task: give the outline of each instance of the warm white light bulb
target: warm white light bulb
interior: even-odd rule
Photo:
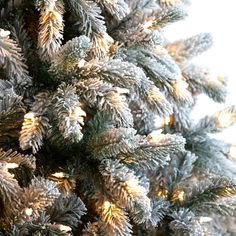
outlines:
[[[10,35],[10,31],[4,30],[5,29],[0,29],[0,38],[4,38],[9,36]]]
[[[27,216],[31,216],[33,212],[33,209],[31,208],[27,208],[25,209],[25,213]]]
[[[109,201],[105,201],[103,204],[103,209],[106,211],[110,208],[111,204]]]
[[[178,199],[179,201],[183,201],[184,199],[184,195],[185,195],[184,191],[180,191],[178,195]]]
[[[19,167],[19,165],[15,163],[6,163],[5,167],[8,169],[14,169],[18,167]]]
[[[85,65],[86,61],[83,59],[81,59],[78,63],[78,67],[81,68]]]
[[[34,112],[29,112],[25,114],[24,117],[26,119],[34,119],[35,117],[35,116]]]
[[[186,90],[188,87],[187,81],[186,83],[184,80],[180,79],[178,79],[175,84],[175,88],[178,93],[182,93],[181,92]]]
[[[165,117],[164,120],[164,124],[167,125],[169,124],[171,120],[169,116],[167,117]]]
[[[139,183],[137,179],[133,178],[134,179],[131,179],[127,181],[126,182],[126,183],[130,188],[135,189],[139,186]]]
[[[51,175],[57,178],[64,178],[65,177],[65,173],[63,172],[57,172]]]
[[[153,23],[153,20],[150,20],[146,22],[143,24],[143,29],[147,29],[151,27],[152,27]]]
[[[206,223],[212,221],[212,218],[210,217],[200,217],[200,220],[199,218],[200,223]]]
[[[72,230],[71,227],[64,225],[59,225],[59,229],[62,231],[66,232],[70,232]]]

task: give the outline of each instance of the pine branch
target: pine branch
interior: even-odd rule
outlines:
[[[168,95],[176,98],[177,94],[175,92],[174,86],[177,80],[180,78],[181,74],[180,68],[178,66],[174,61],[162,47],[158,47],[152,50],[149,50],[141,48],[137,49],[121,49],[118,55],[123,57],[123,59],[128,61],[140,67],[144,70],[148,77],[150,77],[157,87],[166,92],[168,92]]]
[[[152,211],[150,219],[150,222],[151,226],[156,227],[157,227],[164,218],[164,217],[170,213],[170,206],[169,202],[166,201],[162,199],[154,199],[152,202]],[[149,224],[148,225],[149,227]]]
[[[185,140],[183,137],[177,135],[163,134],[155,134],[154,132],[150,134],[143,140],[141,141],[138,147],[134,150],[132,154],[128,153],[127,157],[128,159],[124,157],[124,161],[127,161],[128,163],[132,162],[134,163],[138,162],[140,165],[149,169],[155,169],[160,166],[162,167],[166,165],[167,165],[170,160],[170,155],[179,151],[183,151],[184,150]]]
[[[54,94],[55,106],[55,112],[58,118],[58,126],[60,131],[64,137],[65,138],[70,140],[73,142],[78,142],[82,139],[83,135],[81,131],[82,129],[82,125],[84,125],[84,118],[87,114],[81,109],[81,105],[76,94],[75,88],[71,86],[67,86],[64,83],[59,86],[55,95]]]
[[[225,102],[226,97],[227,93],[226,84],[227,80],[225,77],[221,76],[212,75],[211,71],[209,69],[203,68],[197,65],[188,63],[188,64],[183,65],[182,70],[183,77],[186,79],[193,94],[197,94],[202,93],[206,94],[208,97],[212,98],[215,102],[219,102],[221,103]]]
[[[144,187],[140,185],[138,178],[135,176],[134,172],[129,169],[124,165],[120,163],[116,160],[114,161],[106,159],[108,160],[104,160],[100,167],[100,171],[104,179],[105,184],[108,191],[112,195],[116,202],[118,206],[127,208],[130,213],[132,218],[135,222],[139,224],[149,220],[151,214],[151,205],[150,200],[147,196],[147,191]]]
[[[116,19],[118,21],[122,20],[122,19],[130,13],[130,10],[127,3],[123,0],[112,1],[106,0],[96,0],[96,2],[100,3],[102,7],[106,9],[106,11],[110,13],[110,15]]]
[[[85,204],[81,201],[82,200],[74,195],[71,196],[67,197],[60,196],[58,199],[56,199],[54,203],[47,211],[47,213],[50,217],[50,221],[53,223],[59,224],[66,225],[74,229],[78,226],[81,217],[85,214],[86,210]]]
[[[209,49],[212,45],[213,44],[213,40],[211,34],[207,33],[201,33],[184,40],[179,40],[170,44],[166,46],[169,53],[178,63],[183,63],[195,57]]]
[[[52,101],[52,96],[51,92],[47,91],[46,91],[38,93],[35,97],[34,95],[34,101],[31,107],[31,111],[35,113],[42,114],[40,115],[45,115],[45,114],[49,113],[49,108],[50,110]]]
[[[158,12],[157,11],[155,15],[154,13],[154,21],[152,27],[158,28],[162,28],[168,25],[168,24],[176,22],[182,20],[186,17],[187,17],[187,13],[185,9],[180,7],[169,7],[171,8],[164,9]]]
[[[172,159],[173,163],[173,177],[172,177],[174,182],[179,185],[184,182],[189,180],[193,173],[192,170],[193,172],[194,165],[198,157],[193,153],[189,152],[184,152],[186,153],[181,153],[178,155],[177,155],[179,158],[179,164],[177,157],[176,159],[174,158]]]
[[[20,129],[23,118],[23,116],[25,112],[25,108],[22,101],[22,97],[17,95],[14,91],[11,83],[7,81],[1,80],[0,81],[0,128],[1,132],[0,136],[1,138],[1,142],[5,142],[8,141],[8,137],[14,138],[18,138],[19,134],[19,129]]]
[[[226,108],[218,112],[217,112],[211,116],[207,116],[201,119],[198,123],[194,128],[195,131],[199,132],[208,133],[212,133],[219,132],[226,128],[227,128],[232,125],[236,122],[236,107],[234,106],[230,106]]]
[[[98,108],[98,110],[103,111],[107,113],[111,120],[113,120],[115,124],[119,127],[132,127],[133,125],[133,118],[130,110],[126,101],[125,95],[130,92],[126,89],[114,88],[113,90],[108,92],[104,94],[100,100]]]
[[[130,236],[132,235],[131,224],[129,223],[129,219],[126,212],[114,204],[107,201],[105,201],[102,206],[101,213],[101,221],[99,227],[99,235],[119,235]]]
[[[112,85],[103,81],[103,80],[90,76],[93,78],[77,81],[79,82],[75,83],[76,91],[77,94],[85,105],[93,109],[93,110],[98,108],[99,103],[99,97],[102,98],[104,93],[107,93],[112,90]]]
[[[98,236],[98,232],[99,228],[98,230],[99,225],[98,227],[99,222],[95,222],[91,223],[88,223],[84,229],[83,230],[83,234],[81,235],[86,236]]]
[[[90,0],[67,0],[68,3],[72,12],[78,17],[81,31],[87,36],[89,37],[94,33],[102,33],[106,32],[105,21],[104,23],[104,18],[101,14],[101,10],[98,5],[94,2]]]
[[[199,206],[201,210],[201,204],[203,203],[214,202],[218,199],[226,197],[231,197],[235,195],[236,195],[236,189],[235,184],[227,180],[223,179],[220,179],[216,180],[211,182],[213,183],[202,185],[204,184],[199,185],[197,189],[195,189],[184,203],[185,206],[193,210],[198,211]],[[210,209],[205,209],[208,210]]]
[[[31,221],[27,221],[22,224],[13,225],[15,226],[10,230],[8,231],[8,235],[11,236],[17,236],[24,235],[24,236],[28,235],[43,236],[47,235],[56,236],[72,236],[71,228],[63,225],[52,224],[50,221],[50,217],[42,213],[39,217],[38,219]]]
[[[50,61],[59,50],[62,43],[63,35],[63,30],[64,26],[63,19],[64,8],[63,1],[61,0],[47,0],[49,1],[42,0],[38,0],[36,3],[36,7],[39,8],[40,12],[39,27],[38,42],[39,54],[41,59],[46,61]]]
[[[30,155],[24,155],[15,151],[10,150],[6,151],[6,152],[1,149],[0,150],[0,162],[14,163],[18,165],[18,166],[23,165],[33,170],[35,170],[36,166],[35,160],[34,156]]]
[[[173,231],[176,236],[189,235],[198,236],[203,235],[203,230],[200,224],[197,220],[194,214],[190,211],[186,209],[182,208],[181,210],[181,207],[178,211],[174,211],[170,216],[173,218],[173,222],[172,220],[169,225],[171,230]]]
[[[38,179],[34,178],[33,180],[32,178],[31,184],[26,188],[25,188],[21,197],[20,205],[18,209],[17,217],[16,218],[16,222],[24,223],[26,221],[30,221],[37,220],[42,212],[47,208],[53,205],[53,204],[60,194],[59,191],[56,186],[56,183],[47,179],[39,178]]]
[[[0,66],[3,67],[6,72],[7,75],[17,89],[18,88],[28,86],[31,84],[31,77],[28,75],[27,66],[24,62],[25,61],[21,54],[20,55],[21,51],[20,49],[15,42],[11,39],[9,37],[10,32],[2,29],[0,29]]]
[[[12,37],[12,38],[20,47],[25,57],[29,54],[30,47],[32,46],[32,43],[28,35],[28,33],[26,30],[26,25],[24,20],[24,16],[22,12],[20,11],[18,15],[14,15],[14,18],[11,23],[7,22],[6,23],[7,27],[11,33]]]
[[[138,35],[140,31],[144,30],[145,31],[151,33],[147,30],[155,30],[160,29],[166,26],[171,23],[184,19],[188,15],[185,9],[181,7],[172,7],[160,10],[157,4],[153,1],[147,1],[140,4],[140,10],[138,6],[136,10],[135,10],[123,21],[117,26],[113,34],[113,36],[119,40],[119,41],[123,42],[122,39],[127,38],[128,40],[128,35],[130,35],[130,29],[134,35]]]
[[[91,58],[95,59],[96,58],[101,60],[109,57],[110,55],[110,49],[113,44],[114,44],[114,40],[105,32],[106,33],[98,33],[100,34],[93,33],[91,37],[92,47],[89,54],[89,58]]]
[[[66,79],[70,79],[71,80],[75,76],[77,69],[84,65],[84,59],[87,53],[87,52],[91,47],[90,39],[85,36],[79,36],[81,37],[76,37],[71,40],[67,41],[67,42],[60,50],[52,61],[49,71],[55,78],[61,81]]]
[[[118,156],[118,155],[122,156],[126,153],[132,153],[134,149],[137,144],[137,141],[135,137],[136,132],[134,129],[130,128],[111,128],[106,130],[99,133],[94,133],[94,137],[91,137],[88,142],[88,146],[87,149],[92,153],[93,157],[101,159]]]
[[[119,38],[120,42],[125,42],[125,46],[126,45],[132,50],[133,48],[133,50],[137,47],[143,47],[147,49],[150,48],[155,48],[156,46],[163,45],[165,41],[165,39],[162,31],[157,29],[158,30],[147,29],[141,25],[140,24],[137,28],[133,28],[125,34],[121,35],[119,35]]]
[[[158,4],[159,3],[161,7],[168,7],[175,6],[179,5],[183,3],[185,4],[189,3],[189,0],[158,0]]]
[[[33,153],[36,153],[42,145],[43,144],[42,139],[43,141],[43,137],[50,126],[49,121],[49,119],[45,116],[40,116],[36,113],[32,112],[28,112],[24,117],[24,120],[20,134],[19,140],[21,149],[24,150],[29,149],[27,148],[32,148]]]
[[[7,168],[3,165],[0,162],[0,180],[1,178],[0,185],[0,202],[1,206],[0,219],[0,228],[4,228],[9,225],[12,220],[14,216],[17,212],[17,208],[19,197],[22,193],[21,194],[21,189],[17,181],[14,177],[14,175],[9,173]]]
[[[147,78],[142,70],[131,63],[120,61],[122,60],[110,60],[102,64],[98,63],[99,64],[89,64],[84,67],[81,73],[83,77],[94,78],[98,77],[102,80],[104,80],[115,85],[116,86],[127,89],[127,87],[130,88],[130,101],[139,99],[151,109],[161,115],[164,116],[172,112],[171,106],[168,102],[164,96],[159,90],[158,88],[154,86],[152,82]]]

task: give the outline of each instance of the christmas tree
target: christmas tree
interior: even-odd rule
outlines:
[[[236,204],[236,168],[233,160],[236,147],[228,143],[216,139],[211,134],[219,132],[236,122],[236,106],[230,106],[197,122],[190,119],[190,114],[195,105],[198,94],[206,94],[216,102],[224,103],[227,93],[227,77],[212,75],[210,69],[198,65],[191,60],[211,47],[213,38],[207,33],[201,33],[186,39],[170,42],[164,35],[164,27],[187,17],[188,1],[180,0],[54,0],[16,1],[0,0],[0,221],[0,235],[16,236],[75,235],[91,236],[166,235],[186,236],[219,235],[231,235],[235,233],[233,226]]]

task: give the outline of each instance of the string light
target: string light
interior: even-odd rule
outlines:
[[[60,231],[69,232],[72,230],[71,227],[64,225],[59,225],[59,227]]]
[[[57,172],[51,175],[54,177],[59,178],[65,178],[66,177],[64,172]]]
[[[30,119],[31,120],[35,118],[35,116],[34,112],[29,112],[24,115],[24,119]]]
[[[69,115],[69,118],[73,120],[78,120],[79,122],[79,123],[83,124],[84,122],[83,123],[83,118],[84,116],[85,118],[86,114],[79,106],[74,106]]]
[[[144,30],[148,29],[152,27],[154,22],[153,20],[148,20],[150,21],[145,22],[142,27]]]
[[[224,193],[228,194],[227,195],[227,196],[231,196],[235,194],[235,189],[228,187],[227,187],[224,189]]]
[[[159,191],[158,190],[157,196],[163,198],[167,198],[168,196],[168,190],[167,189],[163,189]]]
[[[169,117],[165,117],[164,119],[164,123],[165,125],[169,125],[170,121],[171,123],[171,118]]]
[[[4,30],[5,29],[0,29],[0,38],[4,38],[9,36],[10,35],[10,31]]]
[[[169,125],[170,121],[171,123],[171,118],[169,117],[165,117],[164,119],[158,116],[156,116],[154,120],[154,124],[156,129],[159,129],[164,127],[164,125]]]
[[[6,163],[5,166],[5,168],[10,169],[14,169],[18,167],[19,167],[19,165],[15,163]]]
[[[102,204],[104,205],[102,206],[104,211],[108,211],[111,205],[112,204],[108,201],[106,201]]]
[[[229,112],[220,112],[220,114],[218,116],[218,120],[220,128],[225,128],[231,125],[233,121],[233,118],[231,113]]]
[[[82,68],[85,64],[87,62],[83,59],[81,59],[80,61],[79,59],[78,65],[77,63],[78,68]]]
[[[185,195],[184,191],[180,191],[178,195],[178,199],[179,201],[183,201],[184,199],[184,195]]]
[[[183,202],[185,198],[185,192],[182,190],[176,190],[173,195],[172,197],[172,201],[173,203],[178,202]]]
[[[149,89],[148,94],[148,98],[150,101],[154,101],[155,102],[159,101],[160,97],[159,96],[159,89],[155,86],[153,86]]]
[[[25,209],[25,213],[27,216],[31,216],[33,212],[33,209],[31,208],[27,208]]]
[[[129,185],[127,186],[133,189],[135,189],[139,186],[138,181],[139,180],[132,178],[134,179],[131,179],[127,181],[126,180],[126,184]]]
[[[212,218],[210,217],[200,217],[199,222],[202,223],[206,223],[212,221]]]

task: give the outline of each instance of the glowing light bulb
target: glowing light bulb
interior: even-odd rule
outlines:
[[[111,203],[109,201],[105,201],[103,204],[103,209],[106,211],[108,211],[109,207],[110,209]]]
[[[142,27],[143,27],[144,31],[146,29],[148,29],[153,26],[154,21],[152,20],[148,20],[150,21],[145,22]]]
[[[35,117],[35,116],[34,112],[29,112],[25,114],[24,117],[26,119],[34,119]]]
[[[153,131],[149,134],[148,135],[146,138],[146,140],[149,142],[147,143],[154,144],[159,143],[161,138],[161,134],[163,130],[161,129],[157,129],[159,130],[155,130]]]
[[[5,167],[8,169],[14,169],[18,167],[19,167],[19,165],[15,163],[6,163]]]
[[[199,222],[202,223],[206,223],[212,221],[212,218],[210,217],[200,217]]]
[[[126,183],[130,188],[135,189],[139,186],[138,182],[139,183],[137,179],[131,179],[127,181],[126,182]]]
[[[181,93],[181,92],[186,90],[188,87],[187,81],[186,83],[184,80],[180,79],[178,79],[175,84],[174,86],[176,91],[179,93]]]
[[[171,120],[170,117],[165,117],[164,120],[164,124],[167,125],[169,124]]]
[[[65,177],[65,173],[63,172],[57,172],[51,175],[54,177],[59,178],[64,178]]]
[[[158,116],[156,116],[154,120],[154,124],[157,129],[164,127],[163,126],[163,118],[162,118]]]
[[[0,38],[4,38],[9,36],[10,35],[10,31],[4,30],[5,29],[0,29]]]
[[[78,68],[82,68],[85,64],[87,62],[83,59],[81,59],[78,63]]]
[[[180,191],[178,194],[178,199],[179,201],[183,201],[184,199],[184,195],[185,195],[184,191]]]
[[[64,225],[59,225],[59,229],[62,231],[66,232],[70,232],[72,230],[71,227]]]
[[[218,117],[218,120],[220,128],[225,128],[231,125],[232,121],[232,114],[228,112],[221,112]]]
[[[168,196],[168,190],[167,189],[163,189],[159,191],[158,190],[157,196],[163,198],[167,198]]]
[[[31,208],[27,208],[25,209],[25,213],[27,216],[31,216],[33,212],[33,209]]]
[[[73,112],[71,112],[70,117],[73,117],[77,119],[81,117],[82,116],[84,116],[85,118],[86,114],[79,106],[76,106],[73,110]]]

